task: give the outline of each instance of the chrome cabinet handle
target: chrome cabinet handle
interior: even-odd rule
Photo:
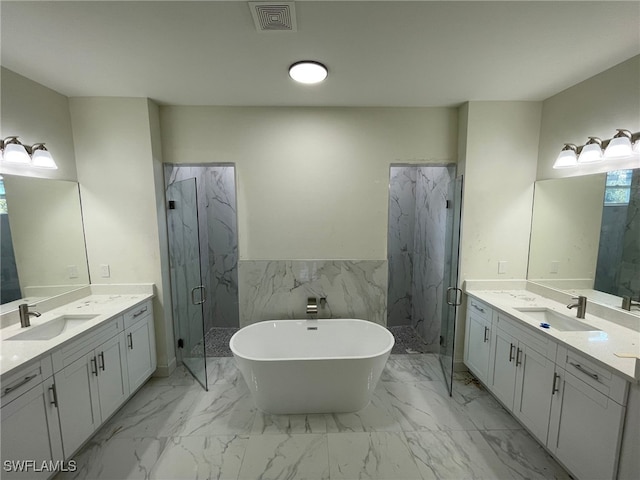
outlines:
[[[557,386],[557,380],[560,379],[560,375],[554,372],[553,380],[552,385],[552,395],[553,395],[560,390],[559,389]]]
[[[484,329],[484,342],[485,344],[488,340],[488,336],[489,328],[485,326]]]
[[[512,343],[510,343],[509,358],[509,362],[511,362],[513,361],[515,357],[514,352],[515,345]]]
[[[471,304],[474,308],[483,313],[485,313],[485,310],[484,309],[480,307],[476,304],[472,302]]]
[[[3,389],[1,397],[2,396],[4,396],[12,391],[13,391],[37,377],[37,374],[33,374],[26,377],[22,380],[15,384],[10,386]]]
[[[596,380],[600,380],[597,374],[590,371],[581,365],[573,362],[569,362],[571,365],[581,372]]]
[[[141,315],[147,311],[147,307],[146,305],[143,309],[133,315],[133,318],[135,318]]]
[[[133,341],[132,334],[131,332],[127,335],[128,337],[128,343],[129,349],[133,350]]]
[[[522,363],[521,358],[520,356],[523,350],[519,348],[517,349],[516,358],[516,366],[518,366]]]
[[[53,384],[49,387],[49,391],[51,391],[53,400],[49,402],[51,403],[50,404],[56,406],[54,407],[58,407],[58,403],[57,394],[55,386],[55,384]]]
[[[102,350],[98,356],[101,361],[100,364],[100,369],[104,371],[105,369],[104,353]]]
[[[92,369],[92,373],[96,376],[98,376],[98,370],[96,357],[95,356],[89,361],[91,362],[93,367]]]

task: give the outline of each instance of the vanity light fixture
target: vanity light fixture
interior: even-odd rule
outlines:
[[[577,165],[577,151],[578,147],[574,144],[565,144],[565,145],[558,156],[553,166],[554,169],[564,168],[568,168],[573,167]]]
[[[626,157],[632,155],[632,135],[630,131],[623,129],[617,129],[617,132],[609,143],[604,152],[605,158],[617,158]]]
[[[597,137],[588,137],[588,141],[585,145],[577,146],[574,144],[565,143],[553,166],[554,169],[563,168],[567,168],[585,164],[593,163],[603,160],[609,160],[624,159],[636,156],[640,156],[640,132],[632,133],[628,130],[624,129],[617,129],[617,133],[610,139],[601,140]]]
[[[602,141],[597,137],[589,137],[588,141],[582,148],[578,158],[578,164],[594,163],[603,160]]]
[[[11,136],[0,141],[0,149],[2,152],[2,162],[8,164],[20,166],[48,169],[56,169],[58,168],[51,154],[46,148],[44,143],[37,143],[32,146],[28,146],[24,145],[19,141],[17,136]]]
[[[325,80],[328,75],[328,70],[322,63],[315,61],[300,61],[293,64],[289,68],[289,76],[294,80],[300,83],[311,84],[319,83]]]

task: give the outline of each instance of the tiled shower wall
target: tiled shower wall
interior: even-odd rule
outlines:
[[[447,223],[451,218],[446,207],[450,184],[455,175],[455,166],[391,166],[388,247],[389,275],[388,326],[412,325],[428,345],[432,345],[434,350],[438,349],[442,315],[446,256]]]
[[[229,165],[176,165],[166,164],[165,169],[166,185],[190,178],[196,178],[198,202],[198,216],[202,281],[206,288],[207,299],[204,304],[205,332],[214,327],[237,327],[239,323],[238,290],[238,253],[235,178],[234,167]],[[176,253],[170,251],[170,256]],[[174,257],[171,264],[175,264]]]
[[[240,326],[272,319],[307,319],[306,306],[308,297],[327,298],[326,304],[319,307],[318,318],[352,318],[369,320],[382,325],[386,325],[387,269],[387,262],[383,260],[242,260],[239,265],[240,303]]]

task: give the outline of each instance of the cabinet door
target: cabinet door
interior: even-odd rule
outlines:
[[[106,420],[118,407],[124,403],[129,393],[129,387],[126,363],[126,346],[124,334],[122,331],[121,333],[104,343],[96,349],[95,354],[98,365],[98,372],[97,379],[100,405],[101,421]]]
[[[42,472],[35,471],[33,466],[43,469],[43,462],[55,462],[63,459],[56,406],[52,404],[53,398],[52,393],[53,378],[48,379],[1,408],[1,430],[2,434],[1,451],[1,457],[3,462],[2,479],[9,479],[17,478],[26,479],[32,479],[47,478],[52,472],[46,470],[52,464],[48,463]],[[27,471],[22,471],[19,462],[27,460],[34,462]],[[22,464],[22,469],[27,465]]]
[[[126,349],[130,392],[133,392],[152,374],[155,368],[153,358],[155,355],[155,351],[151,352],[151,337],[153,334],[151,321],[153,317],[149,317],[144,321],[142,321],[132,327],[126,332],[127,350]]]
[[[97,363],[93,351],[77,360],[55,374],[55,382],[57,391],[59,416],[65,457],[69,458],[77,449],[95,430],[101,424],[97,385]]]
[[[613,479],[616,475],[619,448],[625,409],[606,396],[562,369],[558,367],[556,372],[559,376],[556,386],[559,390],[554,392],[552,404],[551,418],[547,448],[579,479]]]
[[[516,386],[513,411],[517,418],[544,444],[547,440],[555,367],[555,363],[522,342],[519,342],[516,354],[517,371]]]
[[[492,361],[491,376],[489,383],[490,388],[493,394],[509,409],[513,408],[516,379],[516,366],[517,340],[500,328],[496,328],[493,337],[493,344],[491,357]]]
[[[490,324],[477,316],[471,311],[468,316],[468,341],[466,346],[467,356],[467,365],[476,376],[485,383],[487,380],[489,361],[491,334]]]

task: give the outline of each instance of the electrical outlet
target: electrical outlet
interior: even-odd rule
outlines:
[[[558,261],[551,261],[550,272],[551,273],[557,274],[559,271],[559,266],[560,262]]]
[[[104,278],[109,278],[110,276],[110,268],[108,264],[101,264],[100,267],[101,277]]]
[[[498,274],[505,274],[507,271],[507,261],[499,261],[498,264]]]
[[[77,265],[69,265],[65,268],[67,268],[67,272],[68,278],[72,279],[74,278],[78,278],[78,269]]]

